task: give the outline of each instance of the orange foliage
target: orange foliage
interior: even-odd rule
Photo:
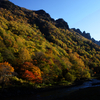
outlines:
[[[42,82],[41,72],[39,68],[31,63],[32,62],[25,62],[21,67],[22,77],[28,79],[26,80],[33,81],[38,83]],[[28,75],[28,76],[26,75],[27,73]],[[28,78],[29,77],[29,80]],[[31,79],[30,80],[30,78],[31,78]]]
[[[0,63],[0,72],[2,72],[2,74],[6,74],[11,75],[12,72],[14,72],[14,68],[7,62],[3,62],[5,63]]]

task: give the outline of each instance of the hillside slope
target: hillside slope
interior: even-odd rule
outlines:
[[[13,76],[11,68],[14,68],[14,72],[15,72],[19,75],[14,78],[12,76],[12,80],[20,81],[21,83],[26,82],[38,83],[45,84],[68,84],[73,82],[77,79],[79,80],[83,78],[90,78],[92,74],[93,75],[95,74],[99,74],[100,68],[100,47],[94,43],[90,40],[87,39],[77,32],[76,32],[72,29],[70,29],[67,23],[62,19],[54,20],[54,19],[50,17],[50,15],[43,10],[35,11],[29,10],[15,5],[9,1],[8,1],[2,0],[4,1],[0,1],[0,60],[1,78],[5,76],[9,76],[7,68],[10,67],[9,74]],[[1,66],[5,66],[5,70],[3,67]]]
[[[95,40],[93,37],[92,39],[90,33],[86,33],[85,31],[81,32],[80,29],[71,28],[76,32],[77,32],[86,38],[90,40],[100,46],[100,41]]]

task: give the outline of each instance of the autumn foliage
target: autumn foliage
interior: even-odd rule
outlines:
[[[36,83],[51,84],[59,83],[64,82],[61,80],[64,80],[68,82],[73,82],[77,79],[86,78],[90,78],[90,75],[96,75],[100,74],[100,46],[96,45],[92,41],[87,39],[73,29],[67,29],[60,27],[58,27],[59,22],[58,22],[54,20],[44,11],[33,11],[19,7],[10,2],[6,4],[2,2],[2,4],[0,1],[0,55],[0,75],[2,76],[11,75],[13,74],[15,68],[15,72],[17,72],[20,78]]]
[[[22,77],[25,78],[30,81],[34,81],[36,79],[34,74],[30,71],[29,70],[25,70],[24,75],[23,73]]]
[[[14,68],[7,62],[3,62],[5,63],[0,63],[0,84],[2,87],[3,90],[5,84],[9,83],[8,80],[9,82],[9,78],[11,78],[15,73],[14,72]]]
[[[21,70],[22,78],[25,78],[26,80],[38,83],[41,83],[42,81],[41,72],[39,68],[31,63],[32,62],[26,62],[22,65]]]
[[[0,63],[0,72],[4,73],[2,74],[6,74],[10,75],[14,72],[14,68],[7,62],[3,62],[5,63]]]

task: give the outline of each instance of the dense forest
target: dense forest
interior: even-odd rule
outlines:
[[[99,46],[83,36],[74,29],[70,29],[67,22],[66,22],[62,19],[54,20],[54,19],[50,17],[50,15],[43,10],[36,11],[32,10],[29,10],[15,5],[9,1],[7,0],[1,0],[0,3],[0,81],[1,87],[3,87],[2,83],[5,83],[6,86],[16,86],[20,84],[20,86],[23,85],[29,84],[38,88],[38,87],[42,87],[56,85],[67,85],[72,83],[76,80],[79,80],[87,78],[87,79],[91,77],[91,76],[98,75],[100,72],[100,46]]]

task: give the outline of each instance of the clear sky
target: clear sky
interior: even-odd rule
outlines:
[[[42,9],[46,11],[46,12],[50,14],[51,17],[55,19],[62,18],[67,22],[70,28],[78,28],[82,31],[85,31],[91,34],[91,38],[92,37],[97,40],[100,40],[100,27],[99,29],[100,25],[100,0],[8,0],[10,1],[17,5],[21,7],[24,7],[31,10],[38,10]]]

